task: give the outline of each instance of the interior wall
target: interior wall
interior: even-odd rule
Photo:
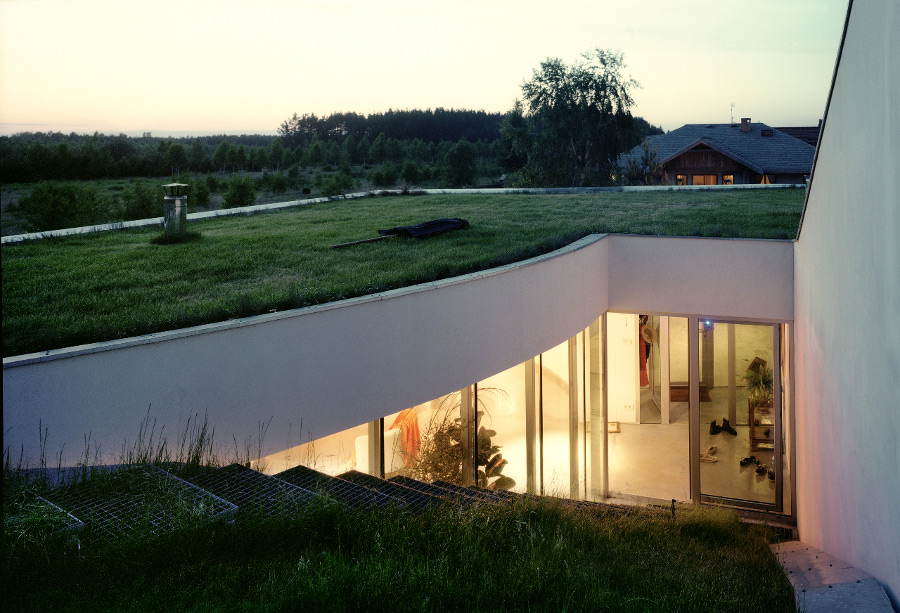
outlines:
[[[798,393],[796,415],[798,525],[801,539],[873,575],[891,590],[895,606],[900,602],[900,445],[900,416],[897,379],[900,368],[900,113],[900,5],[896,2],[856,2],[852,4],[821,136],[800,235],[795,247],[796,376]]]
[[[639,406],[638,370],[639,364],[637,337],[638,314],[608,313],[607,320],[608,416],[608,420],[629,423],[637,423]]]

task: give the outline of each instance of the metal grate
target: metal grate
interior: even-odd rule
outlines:
[[[206,521],[232,514],[237,510],[234,505],[154,466],[130,466],[71,485],[59,487],[45,496],[49,501],[82,520],[93,532],[102,538],[111,538],[142,533],[154,535],[172,531],[200,520]]]
[[[337,477],[330,476],[301,465],[276,474],[275,477],[296,485],[313,492],[324,493],[345,504],[356,509],[369,509],[393,506],[398,507],[403,507],[403,501]]]
[[[190,479],[194,484],[237,506],[239,513],[264,513],[272,515],[281,515],[292,516],[305,507],[316,497],[315,493],[301,487],[277,478],[266,475],[243,465],[234,463],[213,472]]]
[[[435,480],[434,484],[439,486],[459,495],[473,497],[489,504],[497,504],[498,499],[483,490],[477,489],[472,489],[447,482],[439,480]]]
[[[359,471],[352,470],[338,476],[349,481],[378,491],[382,493],[402,500],[410,511],[419,512],[443,504],[444,500],[434,495],[412,489]]]
[[[47,534],[62,532],[74,532],[82,529],[85,524],[80,520],[51,502],[40,496],[29,496],[27,500],[12,503],[5,517],[5,528],[8,534],[25,534],[36,532]]]

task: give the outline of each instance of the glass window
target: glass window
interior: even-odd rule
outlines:
[[[532,363],[528,361],[477,383],[478,420],[478,486],[497,489],[525,492],[529,481],[526,407],[528,394],[527,375]],[[532,480],[534,470],[532,466]]]
[[[265,457],[251,464],[252,467],[268,474],[274,474],[301,465],[335,476],[350,470],[358,470],[362,472],[369,472],[368,459],[368,444],[369,424],[366,423],[334,434],[316,439],[311,441]]]
[[[725,185],[733,185],[734,183],[734,175],[732,174],[725,174],[727,175],[723,175],[722,180],[723,178],[722,184]]]
[[[676,177],[676,185],[687,185],[687,175],[685,174],[677,174]]]

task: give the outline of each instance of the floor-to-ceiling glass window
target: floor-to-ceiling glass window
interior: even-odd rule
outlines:
[[[541,354],[541,406],[540,415],[541,419],[542,475],[543,494],[565,497],[569,497],[571,493],[570,471],[571,467],[570,455],[573,451],[570,444],[570,366],[569,341],[565,342]]]
[[[528,375],[534,364],[530,360],[479,382],[476,387],[478,410],[477,438],[478,442],[478,486],[490,488],[526,492],[528,488],[529,478],[534,481],[535,461],[529,459],[536,441],[526,412],[533,404],[528,397],[533,394],[533,377]]]
[[[652,317],[642,324],[639,314],[608,313],[606,320],[606,355],[608,415],[608,457],[609,493],[614,496],[637,500],[644,498],[690,500],[689,431],[688,415],[687,320],[683,318],[658,318],[652,333],[646,330],[646,325],[654,326]],[[641,385],[641,344],[646,343],[645,337],[650,339],[650,362],[655,349],[659,353],[660,393],[661,406],[665,395],[663,387],[671,382],[673,389],[666,405],[666,420],[662,418],[662,406],[653,423],[643,423],[639,409],[641,396],[652,396],[652,387],[648,377],[645,387]],[[662,376],[664,369],[669,371],[669,381],[665,381]]]
[[[779,330],[775,325],[720,322],[700,318],[698,328],[700,357],[699,362],[700,466],[701,494],[706,497],[714,497],[774,506],[776,502],[776,479],[779,469],[776,459],[776,436],[780,434],[780,399],[774,396],[775,369],[780,367],[778,358]]]

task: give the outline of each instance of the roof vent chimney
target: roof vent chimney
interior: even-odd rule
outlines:
[[[750,132],[751,130],[751,118],[747,117],[749,118],[742,118],[741,121],[741,132]]]

